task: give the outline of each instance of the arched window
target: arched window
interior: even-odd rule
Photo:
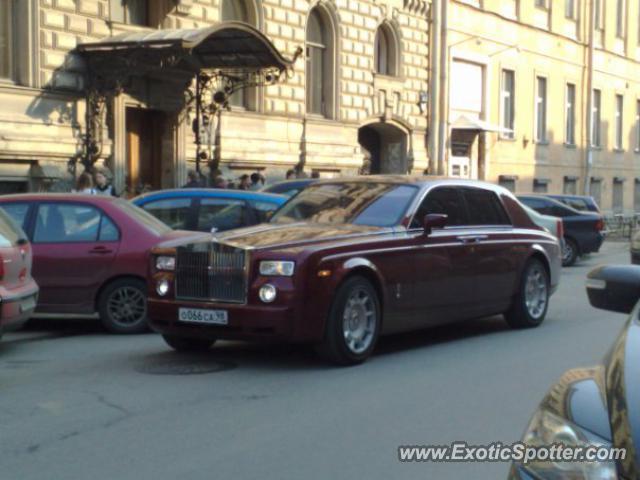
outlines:
[[[326,12],[320,7],[315,7],[310,13],[307,21],[306,42],[306,77],[307,113],[331,117],[334,113],[332,104],[334,96],[333,90],[334,78],[334,29]]]
[[[257,20],[253,14],[255,12],[250,7],[245,0],[223,0],[221,6],[221,21],[238,21],[247,23],[257,27]],[[251,100],[255,98],[255,89],[242,89],[235,92],[229,99],[229,104],[233,106],[249,109],[255,109]]]
[[[395,33],[390,26],[386,24],[382,24],[378,29],[376,33],[375,44],[375,72],[383,75],[394,76],[398,75],[398,44]]]

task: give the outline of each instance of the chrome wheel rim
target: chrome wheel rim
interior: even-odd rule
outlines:
[[[345,343],[349,350],[356,354],[361,354],[369,348],[373,340],[377,322],[375,304],[373,299],[367,290],[363,288],[356,288],[349,296],[346,303],[343,314],[343,331]]]
[[[146,318],[147,312],[146,298],[141,291],[133,287],[121,287],[112,292],[107,303],[107,310],[112,321],[123,326],[130,326],[138,323]]]
[[[562,254],[562,258],[564,262],[568,262],[573,256],[573,248],[569,242],[565,241],[564,243],[563,241]]]
[[[535,319],[539,319],[544,314],[548,299],[548,290],[545,272],[543,271],[542,267],[536,265],[529,269],[525,284],[525,301],[527,310],[530,316]]]

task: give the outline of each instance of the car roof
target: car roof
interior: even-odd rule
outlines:
[[[225,189],[201,188],[182,188],[180,189],[169,189],[151,192],[136,197],[131,200],[134,204],[164,198],[186,198],[196,196],[215,198],[232,198],[248,200],[263,201],[279,204],[283,203],[288,199],[286,196],[275,194],[256,191]]]
[[[108,195],[97,195],[81,193],[67,192],[69,193],[28,193],[1,195],[0,201],[67,201],[81,201],[86,203],[101,204],[111,203],[118,200],[118,198]]]
[[[294,188],[298,186],[302,186],[317,182],[319,181],[319,179],[313,178],[301,178],[297,179],[283,180],[265,186],[261,191],[266,191],[272,188],[285,189],[288,187],[290,188]]]
[[[550,197],[543,194],[537,194],[533,193],[531,194],[518,194],[515,196],[519,199],[527,197],[528,198],[539,198],[549,202],[552,204],[574,212],[579,215],[583,215],[585,212],[578,211],[570,206],[555,199]]]

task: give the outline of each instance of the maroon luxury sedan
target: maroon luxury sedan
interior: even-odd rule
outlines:
[[[147,328],[146,281],[150,249],[159,242],[178,237],[193,237],[192,233],[174,231],[146,212],[121,199],[104,196],[73,194],[20,194],[0,197],[0,205],[29,236],[33,252],[33,276],[41,288],[35,315],[86,315],[98,313],[107,330],[119,333],[135,333]]]
[[[150,323],[175,350],[208,349],[216,339],[278,339],[316,344],[320,352],[338,364],[360,363],[371,354],[380,335],[502,313],[513,328],[535,327],[545,319],[550,295],[557,287],[561,262],[558,240],[534,224],[510,191],[493,185],[428,177],[374,176],[351,179],[321,181],[306,188],[277,211],[269,224],[222,233],[199,241],[162,243],[153,252],[149,305]]]

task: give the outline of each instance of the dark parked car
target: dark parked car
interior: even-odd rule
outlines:
[[[640,307],[636,304],[640,298],[640,266],[601,266],[588,274],[587,289],[590,302],[595,308],[631,314],[623,330],[600,366],[570,370],[551,388],[535,413],[524,435],[523,442],[533,447],[560,443],[586,447],[612,447],[626,450],[625,459],[584,462],[531,462],[526,465],[516,464],[512,466],[510,478],[527,480],[540,478],[569,479],[640,479],[640,391],[638,384],[640,373]]]
[[[173,231],[152,216],[127,201],[106,196],[75,194],[19,194],[0,197],[0,206],[23,228],[31,242],[33,253],[33,275],[41,289],[35,314],[78,315],[86,316],[97,312],[106,328],[113,332],[130,333],[142,331],[147,327],[146,282],[150,248],[159,242],[174,238],[182,238],[193,233]]]
[[[588,212],[601,213],[599,207],[593,197],[588,196],[561,194],[544,194],[547,196],[563,203],[576,210],[583,212]]]
[[[526,205],[542,214],[563,218],[564,234],[564,240],[562,258],[563,266],[572,266],[580,256],[589,253],[598,252],[604,240],[604,220],[602,215],[590,212],[580,212],[558,201],[543,195],[518,195],[517,198]]]
[[[6,332],[20,328],[29,318],[35,309],[38,295],[38,287],[31,274],[32,264],[32,253],[31,246],[25,234],[17,224],[4,212],[0,208],[0,338]]]
[[[307,178],[305,179],[297,179],[281,181],[264,187],[261,191],[267,193],[279,194],[291,197],[295,195],[308,186],[318,181],[318,179]]]
[[[176,350],[208,349],[217,338],[270,339],[314,343],[327,358],[341,365],[362,362],[372,353],[379,335],[422,328],[438,324],[502,313],[513,328],[538,326],[545,317],[550,295],[559,283],[560,247],[555,236],[535,225],[512,194],[502,187],[476,182],[389,176],[373,176],[335,181],[322,181],[307,187],[278,210],[268,224],[219,234],[200,242],[177,241],[159,245],[153,252],[149,307],[151,325]]]
[[[176,189],[153,192],[135,198],[131,201],[174,229],[208,232],[217,231],[223,231],[265,222],[274,211],[288,199],[284,196],[257,192],[221,189]]]

